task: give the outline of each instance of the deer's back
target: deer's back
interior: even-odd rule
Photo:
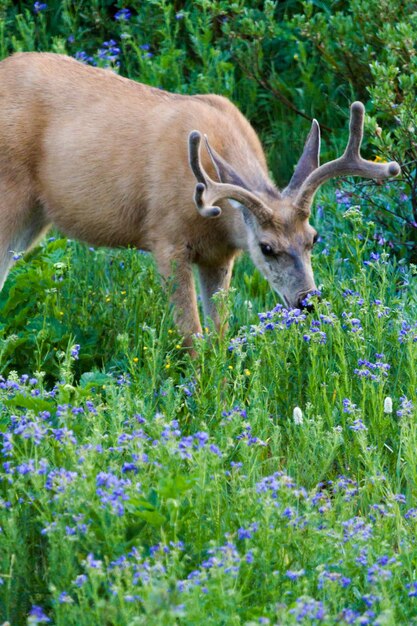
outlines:
[[[12,175],[15,180],[30,181],[33,194],[41,201],[51,220],[68,234],[102,245],[134,245],[152,249],[160,228],[183,233],[186,226],[192,229],[207,228],[197,214],[192,200],[195,181],[188,166],[187,139],[189,132],[195,128],[209,135],[213,146],[230,159],[240,160],[242,168],[248,160],[248,141],[262,171],[265,167],[262,150],[253,129],[230,102],[217,96],[190,97],[171,94],[118,76],[112,72],[86,66],[68,57],[45,53],[22,53],[0,62],[0,176]]]

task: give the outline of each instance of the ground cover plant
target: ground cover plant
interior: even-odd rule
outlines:
[[[15,264],[0,297],[0,624],[119,625],[389,624],[416,624],[417,426],[417,294],[410,223],[389,216],[412,215],[411,183],[404,181],[363,188],[349,181],[322,190],[312,217],[320,237],[314,253],[314,268],[322,296],[312,314],[284,308],[245,256],[237,263],[230,295],[219,294],[219,304],[230,310],[230,328],[222,339],[209,326],[196,341],[197,357],[192,360],[182,348],[152,257],[136,251],[95,249],[66,239],[54,231],[25,259],[16,251]],[[268,86],[245,74],[225,46],[228,26],[238,23],[243,42],[277,11],[282,39],[301,46],[290,34],[319,3],[235,3],[236,23],[221,2],[173,3],[155,1],[144,5],[103,3],[2,3],[1,55],[20,49],[49,49],[68,53],[92,63],[109,65],[121,73],[180,91],[217,91],[233,97],[252,118],[269,143],[271,165],[283,131],[270,124]],[[291,100],[309,116],[308,101],[320,105],[313,89],[294,93]],[[301,144],[310,123],[300,119],[297,140]],[[405,137],[399,161],[410,160]],[[323,69],[323,82],[331,86],[334,75]],[[338,111],[324,121],[337,127]],[[349,8],[338,2],[336,8],[348,15]],[[346,78],[345,91],[356,88]],[[375,150],[375,159],[390,156]]]

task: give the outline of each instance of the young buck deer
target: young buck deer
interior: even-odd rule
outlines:
[[[396,162],[380,164],[365,160],[359,155],[363,131],[364,107],[359,101],[352,104],[348,145],[342,157],[319,166],[320,132],[318,123],[314,120],[302,155],[287,187],[280,192],[270,179],[262,147],[252,126],[230,101],[217,95],[186,96],[168,93],[118,76],[110,71],[86,66],[66,56],[46,53],[20,53],[0,62],[0,288],[5,280],[14,252],[28,249],[53,224],[65,234],[99,246],[131,246],[153,252],[162,277],[172,277],[176,321],[189,346],[193,335],[201,331],[191,265],[198,267],[204,311],[218,326],[222,325],[211,296],[229,286],[234,259],[239,251],[248,249],[255,264],[290,307],[301,307],[304,298],[315,288],[310,255],[318,233],[309,224],[310,209],[315,192],[328,178],[349,175],[382,180],[401,172]]]

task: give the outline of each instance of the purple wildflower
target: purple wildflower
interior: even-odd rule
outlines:
[[[130,9],[128,8],[123,8],[119,10],[118,10],[114,16],[114,19],[118,21],[127,21],[131,18],[132,14]]]
[[[48,5],[45,3],[43,3],[36,1],[33,6],[33,10],[35,14],[38,14],[48,8]]]
[[[29,613],[28,623],[33,624],[43,623],[47,623],[51,621],[47,616],[41,606],[35,605],[33,605]]]

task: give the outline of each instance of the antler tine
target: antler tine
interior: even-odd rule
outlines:
[[[364,116],[365,108],[361,102],[354,102],[351,106],[349,137],[347,146],[342,156],[315,169],[305,180],[299,189],[295,199],[295,204],[299,209],[308,211],[315,193],[322,184],[331,178],[341,176],[359,176],[378,180],[382,180],[399,175],[400,167],[397,162],[383,163],[376,163],[362,158],[360,154],[360,148],[363,136]]]
[[[197,209],[202,216],[211,218],[218,217],[221,213],[221,209],[214,204],[223,199],[234,199],[246,207],[262,222],[267,221],[272,215],[272,210],[268,207],[256,196],[249,191],[237,185],[225,183],[220,183],[212,180],[203,167],[200,157],[201,133],[195,130],[189,134],[189,163],[195,177],[198,181],[195,190],[194,199]],[[210,148],[206,137],[207,148]]]
[[[364,116],[365,110],[364,105],[358,101],[351,105],[350,113],[349,134],[348,144],[345,150],[344,156],[349,157],[353,159],[360,158],[360,149],[363,137],[364,125]]]
[[[195,188],[194,200],[198,211],[204,217],[212,218],[217,217],[221,214],[221,209],[217,206],[208,206],[205,199],[206,191],[211,182],[215,184],[204,170],[200,161],[200,154],[201,134],[197,131],[192,131],[189,136],[189,158],[190,166],[198,182]]]

